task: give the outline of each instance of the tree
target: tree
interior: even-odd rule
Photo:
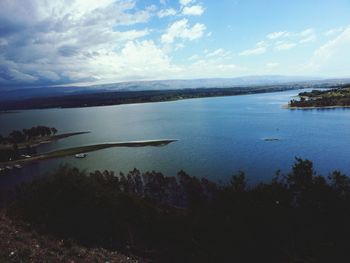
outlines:
[[[231,177],[230,184],[233,190],[237,192],[242,192],[246,190],[246,186],[247,184],[245,174],[243,171],[239,171],[237,175],[234,175]]]
[[[15,130],[11,132],[10,135],[9,135],[13,143],[20,143],[24,141],[25,140],[25,136],[24,135],[21,131]]]
[[[310,188],[312,186],[313,182],[313,177],[315,173],[312,162],[308,160],[304,160],[300,158],[297,157],[295,158],[296,162],[292,168],[292,173],[290,173],[287,177],[287,183],[290,188],[296,191],[303,191]]]
[[[51,131],[53,134],[54,136],[58,131],[54,126],[53,128],[52,126]]]
[[[330,180],[330,185],[335,191],[341,195],[343,195],[348,192],[350,191],[350,181],[349,177],[348,177],[340,172],[341,171],[334,171],[333,173],[328,176],[329,182]]]

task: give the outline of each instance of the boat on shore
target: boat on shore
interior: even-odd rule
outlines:
[[[87,157],[87,154],[85,153],[81,153],[79,154],[75,154],[75,158],[83,158]]]

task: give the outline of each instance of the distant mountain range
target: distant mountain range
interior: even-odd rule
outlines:
[[[171,90],[182,89],[205,88],[218,88],[241,87],[281,85],[293,85],[298,84],[314,86],[321,85],[332,85],[350,83],[350,78],[338,79],[315,78],[309,77],[270,75],[266,75],[264,76],[251,76],[232,78],[191,79],[189,80],[182,79],[178,80],[165,80],[143,81],[136,81],[116,83],[85,86],[61,86],[17,88],[17,89],[13,88],[1,91],[0,92],[0,101],[18,100],[34,98],[63,96],[67,95],[78,94],[101,93],[115,91],[132,91],[155,90]]]

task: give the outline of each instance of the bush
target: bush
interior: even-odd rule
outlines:
[[[331,174],[328,181],[323,177],[316,175],[311,161],[297,159],[291,173],[287,175],[280,175],[270,183],[247,188],[244,173],[238,173],[228,185],[219,185],[208,180],[191,177],[182,171],[177,178],[165,176],[155,172],[142,174],[137,170],[132,171],[127,175],[121,174],[117,176],[110,172],[96,172],[89,175],[75,168],[63,167],[51,176],[21,187],[18,191],[17,199],[9,210],[12,217],[30,222],[37,230],[77,241],[87,246],[100,246],[130,252],[157,262],[254,262],[263,260],[270,262],[316,262],[339,261],[350,258],[350,227],[348,223],[350,219],[350,188],[349,179],[338,171]]]

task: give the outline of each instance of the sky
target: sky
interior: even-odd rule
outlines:
[[[210,0],[67,0],[0,0],[0,88],[23,86],[31,86],[81,84],[93,84],[140,80],[210,78],[225,78],[254,75],[283,75],[325,77],[350,77],[350,0],[220,0],[216,1]]]

